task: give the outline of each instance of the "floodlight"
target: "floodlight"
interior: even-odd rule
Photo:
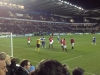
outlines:
[[[13,4],[13,6],[16,6],[16,4]]]
[[[66,3],[69,4],[69,2]]]
[[[0,2],[0,4],[3,4],[3,2]]]
[[[8,4],[11,6],[13,4]]]
[[[70,5],[72,6],[71,2]]]
[[[81,7],[77,7],[80,9],[81,9]]]
[[[64,3],[67,3],[65,0]]]
[[[60,1],[62,0],[57,0]]]
[[[4,5],[7,5],[7,3],[4,3]]]

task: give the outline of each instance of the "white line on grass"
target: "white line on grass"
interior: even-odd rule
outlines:
[[[63,62],[75,59],[83,56],[84,55],[82,55],[72,58],[66,60],[60,61]]]

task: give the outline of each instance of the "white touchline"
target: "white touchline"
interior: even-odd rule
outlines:
[[[81,56],[74,57],[66,60],[60,61],[63,62],[75,59],[83,56],[84,55],[79,55]]]

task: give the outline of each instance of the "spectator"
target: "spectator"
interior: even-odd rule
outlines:
[[[66,64],[63,64],[63,68],[64,67],[66,71],[66,75],[70,75],[69,68],[70,67]]]
[[[81,68],[77,67],[73,69],[72,74],[73,75],[84,75],[84,70]]]
[[[29,60],[23,60],[20,64],[20,66],[16,72],[15,74],[18,75],[29,75],[30,64]]]
[[[56,60],[48,59],[49,60],[44,59],[46,60],[42,60],[36,68],[36,69],[33,74],[36,75],[66,75],[66,71],[68,70],[65,70],[65,69],[61,63]]]
[[[16,58],[12,58],[11,61],[11,66],[10,64],[11,71],[11,75],[15,75],[15,73],[18,68],[18,66],[16,66]]]
[[[6,55],[5,53],[0,53],[0,75],[6,75],[7,70],[8,71],[6,67],[5,59]]]
[[[5,52],[1,52],[0,55],[0,59],[5,60],[6,58],[6,53]]]
[[[29,71],[30,72],[34,71],[35,70],[35,66],[34,66],[31,64]]]
[[[72,46],[71,50],[74,49],[74,43],[75,43],[73,38],[71,36],[70,43],[71,41],[71,46]]]
[[[63,43],[63,52],[65,49],[67,53],[67,51],[66,40],[64,38]]]
[[[11,67],[10,69],[11,60],[9,55],[6,55],[6,60],[5,58],[6,65],[8,72],[7,71],[6,75],[11,75]]]

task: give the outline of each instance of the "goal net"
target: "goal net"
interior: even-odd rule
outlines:
[[[13,42],[12,33],[10,32],[0,32],[0,52],[4,52],[11,56],[12,58],[13,56]]]

